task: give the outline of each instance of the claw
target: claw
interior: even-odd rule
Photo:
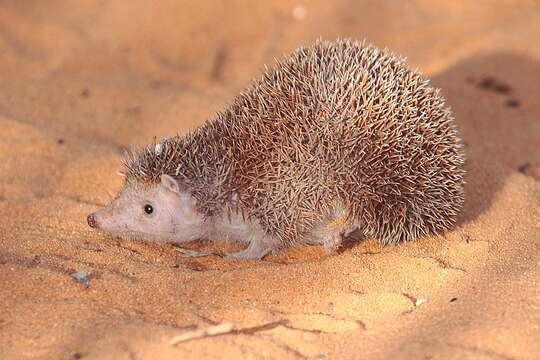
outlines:
[[[247,248],[238,252],[231,253],[226,255],[225,258],[232,259],[256,259],[260,260],[269,253],[270,253],[271,249],[267,247],[262,246],[261,244],[252,242]]]

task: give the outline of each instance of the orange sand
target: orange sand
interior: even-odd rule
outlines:
[[[540,359],[540,150],[540,5],[532,1],[382,2],[370,1],[302,2],[193,1],[5,0],[0,6],[0,359],[141,359],[258,358],[457,359]],[[115,240],[95,233],[85,224],[85,216],[107,202],[122,184],[116,174],[124,147],[195,127],[224,106],[267,63],[301,44],[308,44],[320,36],[329,40],[339,36],[360,37],[403,54],[443,89],[466,143],[468,176],[466,206],[456,229],[443,236],[382,248],[374,240],[353,244],[334,257],[325,257],[319,247],[295,248],[261,261],[229,261],[217,257],[187,258],[168,245]],[[173,337],[194,328],[231,321],[238,330],[230,334],[169,345]],[[90,272],[90,287],[85,289],[68,275],[78,270]],[[226,249],[221,245],[193,244],[192,249]]]

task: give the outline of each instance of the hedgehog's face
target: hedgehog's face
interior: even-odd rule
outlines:
[[[203,217],[196,210],[194,198],[188,193],[180,190],[178,182],[173,178],[164,174],[161,178],[161,183],[153,186],[142,186],[136,183],[128,182],[117,198],[109,205],[88,216],[88,222],[90,226],[119,237],[127,238],[162,241],[183,242],[198,239],[202,234]]]

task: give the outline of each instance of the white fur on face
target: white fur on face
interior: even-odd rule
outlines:
[[[98,228],[104,232],[124,238],[174,242],[180,243],[195,240],[202,237],[205,233],[203,217],[196,210],[195,201],[189,193],[179,191],[177,187],[171,185],[172,178],[168,177],[164,182],[150,187],[127,183],[117,199],[107,206],[93,214]]]

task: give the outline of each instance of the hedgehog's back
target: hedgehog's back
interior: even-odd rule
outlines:
[[[318,41],[314,46],[299,49],[269,70],[238,97],[219,118],[223,131],[230,133],[239,188],[244,189],[250,200],[246,205],[268,228],[281,234],[284,239],[295,238],[318,221],[317,215],[328,211],[337,201],[349,204],[351,215],[361,219],[367,233],[380,237],[384,243],[410,239],[442,231],[453,224],[463,201],[463,155],[451,114],[439,92],[431,87],[418,73],[407,66],[402,58],[368,44],[345,40],[333,42]]]

